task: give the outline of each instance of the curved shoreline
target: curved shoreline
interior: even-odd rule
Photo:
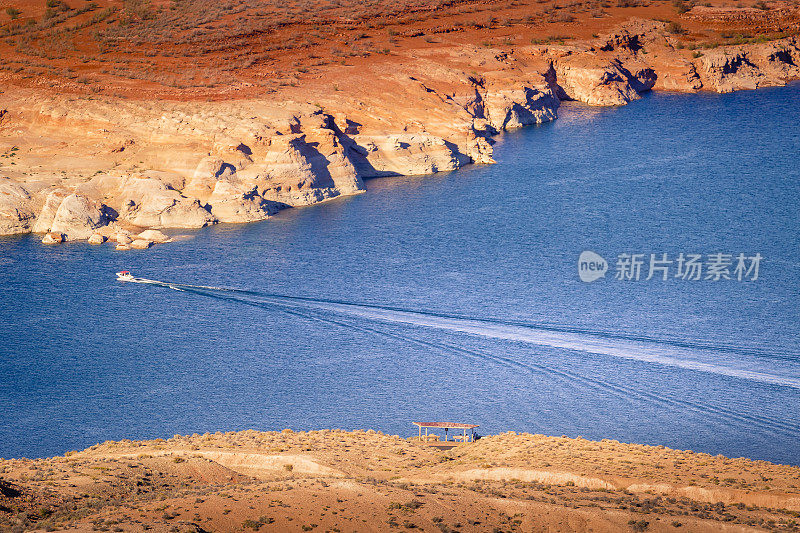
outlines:
[[[633,19],[612,33],[592,41],[556,46],[528,45],[507,50],[463,45],[406,52],[361,74],[363,81],[389,83],[395,88],[390,96],[375,86],[361,94],[348,94],[321,86],[308,88],[303,102],[288,94],[286,100],[249,100],[212,103],[160,102],[53,96],[33,91],[10,88],[0,95],[0,146],[17,141],[2,154],[7,162],[0,170],[0,234],[39,233],[47,245],[72,240],[116,243],[118,249],[143,248],[168,240],[159,232],[141,233],[149,229],[197,228],[220,222],[243,223],[267,219],[283,208],[308,205],[365,191],[364,179],[396,175],[423,175],[455,169],[470,163],[492,163],[492,137],[500,132],[554,120],[561,101],[572,100],[595,106],[624,105],[650,90],[726,92],[779,85],[800,78],[800,44],[795,36],[762,43],[721,47],[691,56],[678,48],[665,23]]]

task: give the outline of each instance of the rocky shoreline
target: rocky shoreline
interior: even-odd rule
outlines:
[[[590,40],[558,44],[499,47],[456,45],[405,50],[376,62],[358,74],[358,84],[341,88],[327,80],[262,99],[192,102],[114,99],[110,97],[57,95],[48,90],[7,86],[0,96],[0,235],[39,233],[45,245],[82,239],[92,244],[115,243],[118,249],[145,248],[169,239],[160,229],[199,228],[218,223],[244,223],[267,219],[283,208],[304,206],[365,191],[364,179],[381,176],[426,174],[456,169],[469,163],[492,163],[492,137],[500,132],[556,119],[560,101],[574,100],[595,106],[625,105],[649,90],[726,92],[781,85],[800,78],[800,41],[795,37],[694,51],[682,49],[668,23],[633,18],[610,33]]]

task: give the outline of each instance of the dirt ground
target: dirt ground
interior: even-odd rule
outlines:
[[[800,23],[796,1],[713,0],[701,3],[681,0],[420,0],[355,2],[351,0],[224,0],[0,0],[0,84],[46,89],[62,93],[105,95],[126,98],[190,100],[296,97],[313,85],[332,91],[353,89],[347,81],[358,78],[360,73],[407,60],[408,53],[466,44],[497,48],[590,39],[632,18],[664,20],[688,50],[771,39],[796,34]]]
[[[374,432],[330,430],[299,432],[263,432],[250,431],[174,437],[170,440],[109,442],[49,459],[0,461],[0,526],[3,530],[158,531],[590,531],[798,531],[800,522],[800,468],[650,446],[512,433],[491,436],[444,451],[411,440]]]

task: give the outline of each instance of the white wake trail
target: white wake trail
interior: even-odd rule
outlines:
[[[244,297],[262,302],[302,309],[320,310],[377,321],[427,327],[497,339],[507,340],[602,355],[736,378],[792,388],[800,390],[800,377],[778,375],[767,372],[710,362],[710,358],[724,360],[727,356],[712,349],[692,349],[663,344],[653,341],[619,339],[583,332],[577,333],[467,318],[444,316],[434,314],[373,306],[269,294],[230,288],[189,285],[164,282],[142,278],[135,278],[134,282],[158,285],[178,290],[221,291],[237,293]]]
[[[772,374],[764,372],[732,367],[694,359],[692,350],[668,347],[651,342],[605,338],[588,334],[546,330],[527,326],[501,324],[474,319],[445,317],[408,311],[393,310],[349,304],[295,299],[290,297],[264,297],[258,299],[279,304],[309,309],[319,309],[379,321],[428,327],[498,339],[509,340],[591,353],[709,373],[770,384],[800,389],[800,378]],[[703,350],[712,356],[714,352]]]

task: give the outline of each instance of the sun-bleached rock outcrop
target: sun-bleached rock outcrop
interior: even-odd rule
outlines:
[[[132,224],[143,227],[158,228],[201,228],[214,222],[214,218],[207,210],[202,207],[197,199],[183,196],[179,192],[169,188],[161,181],[151,178],[126,178],[122,187],[120,207],[118,211],[120,218]]]
[[[149,229],[151,230],[146,230],[138,234],[137,238],[150,241],[154,243],[163,243],[167,242],[171,239],[162,232],[157,230]]]
[[[750,54],[754,59],[756,64],[762,69],[771,77],[779,80],[781,84],[785,84],[787,80],[800,78],[800,41],[796,36],[787,40],[764,43],[752,47]]]
[[[65,189],[57,189],[52,191],[47,195],[43,206],[31,230],[35,233],[46,233],[50,231],[57,211],[64,199],[71,193]]]
[[[767,43],[746,47],[741,46],[723,47],[706,51],[696,61],[697,70],[704,83],[705,87],[723,93],[731,92],[737,90],[784,85],[787,79],[797,78],[800,74],[800,50],[796,39],[790,39],[781,42]]]
[[[213,192],[208,200],[212,215],[220,222],[237,223],[258,221],[263,220],[276,213],[279,209],[278,204],[265,199],[260,195],[256,186],[248,188],[236,185],[227,180],[220,180],[216,184]]]
[[[205,204],[211,195],[218,180],[223,177],[228,177],[236,171],[221,158],[216,156],[207,156],[200,161],[190,180],[186,185],[182,192],[188,196],[196,198]]]
[[[354,135],[356,145],[353,147],[354,161],[361,175],[365,177],[373,177],[391,175],[419,175],[456,169],[472,161],[467,155],[460,153],[455,145],[439,137],[422,133],[416,134],[403,134],[380,136]]]
[[[41,240],[42,244],[50,245],[55,244],[59,244],[63,242],[64,238],[62,234],[55,232],[50,232],[45,234]]]
[[[326,123],[325,127],[316,128],[312,130],[311,142],[315,144],[316,151],[326,160],[324,173],[329,174],[334,187],[343,195],[357,194],[364,191],[364,184],[350,158],[349,143],[349,137],[345,145],[335,131],[328,128]]]
[[[8,235],[21,233],[25,233],[31,230],[36,216],[34,212],[33,200],[27,189],[20,184],[7,178],[0,178],[0,235]]]
[[[633,74],[622,66],[619,61],[598,62],[594,57],[583,55],[573,55],[565,58],[557,62],[556,67],[558,84],[569,98],[594,106],[606,106],[623,105],[639,98],[639,92],[650,89],[655,82],[655,76],[651,76],[645,69],[640,70],[638,74]]]
[[[668,61],[661,58],[656,58],[660,61],[657,67],[658,77],[653,88],[656,90],[660,90],[684,92],[691,92],[699,90],[703,87],[703,83],[693,63],[681,55],[675,52],[668,52],[670,57]]]
[[[492,164],[497,162],[493,158],[493,149],[490,142],[480,129],[478,132],[473,130],[469,130],[466,135],[466,141],[464,142],[463,153],[471,159],[473,163],[482,164]]]
[[[740,89],[755,89],[761,86],[778,84],[762,72],[751,60],[748,53],[741,50],[718,49],[706,52],[697,62],[705,86],[718,92],[725,93]]]
[[[545,85],[541,87],[498,88],[490,84],[483,96],[485,117],[490,125],[497,131],[504,131],[555,120],[560,102],[553,90]]]
[[[128,246],[132,249],[146,249],[150,248],[153,244],[153,242],[149,240],[141,239],[136,239],[131,242]]]
[[[309,134],[301,133],[289,133],[272,137],[266,143],[266,152],[262,161],[238,173],[239,177],[257,184],[259,192],[264,199],[292,206],[307,205],[342,195],[354,194],[364,190],[361,178],[346,153],[335,132],[329,129],[318,128],[311,130]]]
[[[685,52],[676,48],[678,42],[668,31],[667,23],[659,21],[634,18],[624,23],[609,34],[597,37],[590,51],[601,61],[612,60],[627,72],[627,78],[634,90],[640,93],[652,89],[689,92],[699,90],[702,84],[693,64]]]
[[[239,148],[235,148],[224,158],[220,155],[208,156],[203,158],[198,164],[190,180],[182,190],[182,194],[199,199],[202,203],[206,203],[214,191],[216,184],[221,180],[228,180],[235,176],[236,172],[252,164],[252,159]]]
[[[186,180],[164,173],[152,172],[156,177],[150,175],[140,176],[105,174],[97,176],[91,180],[78,186],[76,190],[92,199],[106,199],[114,220],[124,221],[132,225],[147,228],[180,227],[185,228],[199,228],[214,222],[213,216],[203,207],[198,199],[181,194],[174,186],[182,186]],[[109,238],[121,228],[115,226],[113,231],[107,233]]]
[[[108,220],[105,210],[105,206],[101,203],[76,194],[71,194],[64,198],[58,208],[49,229],[50,232],[60,233],[65,236],[66,240],[80,240],[87,239],[94,233],[96,229],[106,224]]]
[[[115,232],[110,239],[110,240],[119,244],[120,245],[129,245],[134,240],[129,232]]]

